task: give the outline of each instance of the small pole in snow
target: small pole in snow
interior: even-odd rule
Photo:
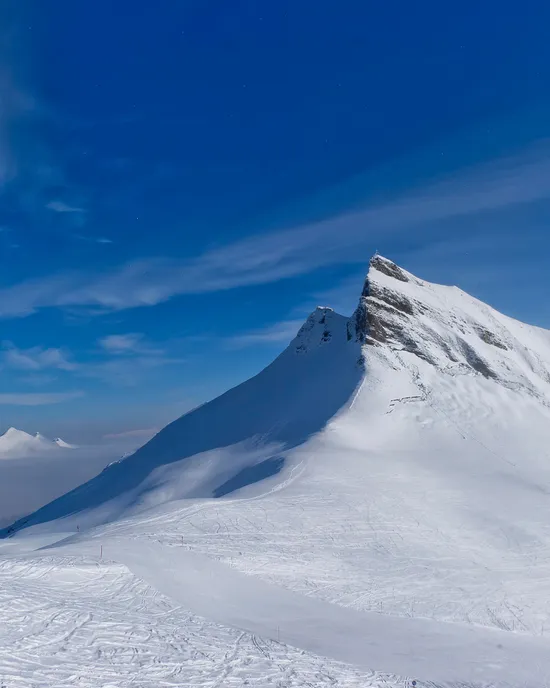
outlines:
[[[183,536],[181,537],[182,543],[182,548],[184,545],[184,538]]]
[[[277,642],[280,642],[280,629],[278,625],[277,628]]]
[[[101,544],[100,549],[100,557],[102,560],[103,547]]]

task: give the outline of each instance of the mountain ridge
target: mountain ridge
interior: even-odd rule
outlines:
[[[427,400],[434,375],[450,380],[469,378],[482,380],[482,394],[490,384],[531,398],[547,409],[550,405],[550,332],[514,321],[457,288],[432,284],[416,277],[377,253],[371,260],[357,309],[349,319],[325,306],[316,308],[308,317],[290,344],[272,363],[254,377],[173,421],[133,454],[108,466],[98,477],[43,508],[27,520],[14,524],[12,531],[34,522],[50,521],[84,510],[91,515],[89,525],[116,519],[131,510],[147,508],[174,499],[220,496],[265,480],[271,480],[291,469],[297,449],[334,423],[334,419],[347,414],[373,380],[399,374],[407,395]]]
[[[3,435],[0,435],[0,459],[22,458],[57,448],[74,449],[77,447],[66,442],[59,437],[52,441],[38,432],[34,435],[18,429],[14,427],[10,427]]]

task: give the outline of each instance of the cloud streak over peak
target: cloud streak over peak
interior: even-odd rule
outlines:
[[[545,140],[517,155],[504,157],[465,171],[384,204],[368,207],[361,211],[293,228],[245,238],[186,260],[151,258],[133,261],[105,273],[63,273],[40,279],[28,280],[0,290],[0,318],[26,316],[42,308],[57,307],[79,307],[115,311],[162,303],[177,295],[205,293],[268,283],[307,273],[324,266],[341,263],[366,263],[369,256],[364,254],[375,240],[401,234],[415,228],[419,232],[447,220],[469,217],[550,198],[550,146]]]
[[[47,203],[46,207],[50,210],[59,213],[84,213],[85,211],[83,208],[71,205],[59,200],[54,200]]]
[[[85,394],[81,391],[76,391],[72,392],[48,393],[0,393],[0,405],[27,406],[42,406],[62,403],[82,397]]]

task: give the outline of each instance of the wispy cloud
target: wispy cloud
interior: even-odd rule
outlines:
[[[103,244],[111,244],[114,242],[110,239],[105,237],[97,236],[90,236],[79,234],[73,234],[74,238],[83,241],[92,243]]]
[[[79,204],[64,201],[59,196],[67,198],[81,198],[83,194],[74,185],[68,174],[71,151],[68,146],[52,145],[55,136],[64,124],[59,113],[39,97],[31,77],[35,70],[30,63],[32,54],[29,43],[34,32],[29,31],[29,3],[18,0],[4,0],[0,5],[0,190],[3,201],[21,217],[25,217],[25,226],[47,226],[48,221],[47,214],[53,212],[66,214],[65,224],[79,227],[85,223],[85,209]]]
[[[287,343],[293,339],[303,324],[304,318],[293,320],[285,320],[263,328],[257,329],[238,335],[232,336],[226,340],[227,345],[233,348],[241,348],[258,345],[265,345]]]
[[[18,24],[11,11],[14,7],[7,7],[10,3],[0,9],[0,93],[2,105],[0,112],[0,187],[11,181],[20,173],[21,169],[18,148],[20,123],[25,120],[36,110],[36,102],[27,89],[23,84],[16,55],[18,54],[21,37]]]
[[[71,205],[59,200],[52,200],[45,205],[48,209],[57,213],[77,213],[79,214],[87,212],[83,208]]]
[[[133,387],[141,383],[151,372],[163,367],[173,365],[180,365],[186,362],[186,359],[159,355],[133,355],[131,356],[119,356],[107,360],[86,364],[79,369],[78,374],[83,377],[98,379],[110,385],[118,386]]]
[[[18,383],[37,388],[40,387],[46,387],[51,385],[57,381],[57,377],[51,374],[35,373],[32,372],[28,374],[18,378]]]
[[[351,315],[357,306],[360,294],[363,287],[366,275],[366,268],[356,272],[335,285],[335,286],[313,294],[311,300],[306,303],[301,309],[310,311],[317,306],[329,306],[342,315]]]
[[[114,439],[133,438],[151,437],[159,432],[159,428],[145,428],[143,429],[138,429],[130,430],[114,433],[110,433],[103,436],[103,439],[110,440]]]
[[[446,220],[466,217],[550,198],[550,145],[542,142],[519,155],[495,160],[386,203],[317,223],[250,237],[207,252],[193,259],[183,261],[155,258],[134,261],[104,274],[68,273],[23,282],[0,290],[0,317],[24,316],[46,307],[77,307],[96,308],[114,311],[142,306],[153,306],[177,295],[204,293],[272,282],[306,273],[330,264],[364,262],[369,258],[363,252],[372,249],[372,242],[386,236],[398,236],[413,229],[418,233]]]
[[[40,406],[58,404],[79,398],[85,394],[81,391],[75,391],[71,392],[51,393],[0,393],[0,405],[27,406]]]
[[[3,342],[2,360],[4,365],[11,369],[30,371],[40,371],[46,369],[55,369],[67,371],[73,371],[77,369],[78,365],[69,359],[68,355],[62,349],[54,348],[43,348],[38,346],[25,349],[20,349],[9,342]]]
[[[126,334],[117,334],[109,335],[98,340],[98,343],[102,349],[111,354],[118,355],[138,354],[143,355],[161,355],[164,353],[162,349],[155,348],[146,342],[143,334],[139,333],[128,333]]]

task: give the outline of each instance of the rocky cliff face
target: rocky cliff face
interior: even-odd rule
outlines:
[[[512,320],[457,288],[429,283],[416,277],[380,255],[372,257],[356,311],[348,320],[328,307],[319,307],[309,316],[289,347],[297,354],[303,355],[325,346],[346,341],[349,345],[358,347],[358,363],[368,366],[369,351],[373,346],[399,366],[405,356],[413,356],[411,363],[418,359],[449,375],[478,375],[513,389],[524,389],[547,404],[550,393],[550,332]]]
[[[550,362],[547,355],[550,339],[550,332],[517,322],[503,315],[457,288],[432,284],[417,278],[382,256],[376,255],[371,259],[368,273],[358,306],[347,327],[348,337],[369,347],[383,347],[394,352],[411,354],[450,374],[475,374],[498,381],[509,387],[521,387],[536,395],[545,397],[550,390]],[[364,354],[368,359],[368,350]]]

